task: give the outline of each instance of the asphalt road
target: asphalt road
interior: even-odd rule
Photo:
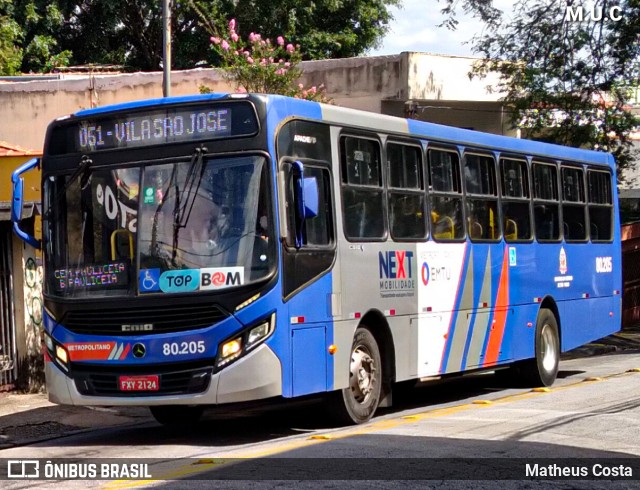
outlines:
[[[469,376],[453,381],[424,384],[395,398],[393,408],[383,410],[370,423],[355,427],[336,427],[327,422],[322,406],[312,401],[273,410],[256,409],[243,414],[220,411],[210,413],[202,423],[191,429],[166,428],[147,422],[133,426],[105,429],[0,451],[0,458],[126,458],[149,458],[151,480],[134,480],[65,482],[64,487],[92,487],[125,488],[151,486],[175,488],[247,488],[249,481],[233,481],[241,478],[252,479],[251,488],[417,488],[496,488],[522,488],[522,482],[506,481],[498,483],[494,480],[520,474],[524,480],[526,462],[563,462],[562,458],[578,458],[591,470],[593,465],[640,457],[640,355],[637,351],[562,361],[558,380],[550,392],[506,388],[491,374]],[[640,488],[640,459],[632,461],[635,481],[601,476],[579,481],[526,480],[526,488]],[[52,488],[61,484],[50,481],[11,481],[4,488]],[[424,458],[444,458],[435,462]]]

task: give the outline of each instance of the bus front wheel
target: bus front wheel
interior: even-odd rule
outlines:
[[[382,377],[382,366],[381,357],[378,345],[372,333],[365,327],[361,326],[356,329],[352,345],[349,369],[349,387],[331,394],[329,405],[334,418],[340,423],[353,424],[358,424],[366,422],[373,416],[380,402]]]
[[[204,410],[203,406],[172,405],[170,406],[150,406],[149,409],[156,421],[165,426],[183,426],[192,425],[198,422],[202,415]]]
[[[557,376],[559,366],[560,354],[560,350],[559,331],[556,317],[550,309],[542,308],[539,312],[537,320],[535,338],[535,358],[523,362],[519,367],[524,381],[530,386],[551,386],[554,382]]]

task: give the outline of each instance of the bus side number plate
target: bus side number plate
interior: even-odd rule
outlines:
[[[159,375],[146,375],[144,376],[119,376],[119,387],[121,391],[159,391]]]

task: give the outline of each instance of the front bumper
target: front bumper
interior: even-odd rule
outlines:
[[[54,403],[67,405],[126,406],[221,404],[257,400],[282,395],[282,366],[275,353],[264,343],[251,352],[218,373],[212,375],[207,389],[201,393],[184,395],[165,395],[123,396],[89,396],[81,394],[77,388],[75,381],[58,368],[53,362],[47,362],[45,368],[49,400]]]

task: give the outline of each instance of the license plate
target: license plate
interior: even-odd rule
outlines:
[[[159,391],[159,375],[147,375],[145,376],[119,376],[119,386],[121,391]]]

